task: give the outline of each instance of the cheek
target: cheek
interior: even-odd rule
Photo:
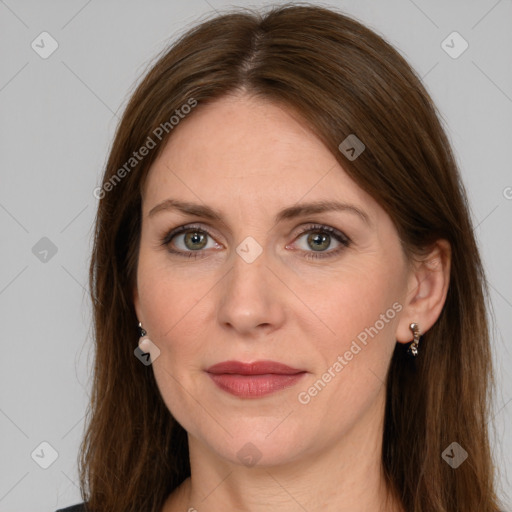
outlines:
[[[341,281],[339,285],[330,287],[332,300],[325,306],[324,317],[335,334],[324,338],[317,338],[316,353],[312,358],[318,362],[314,373],[305,385],[298,390],[301,394],[297,396],[298,403],[321,423],[329,421],[337,423],[343,431],[347,429],[371,408],[378,396],[384,393],[387,369],[396,343],[395,328],[402,306],[397,300],[400,296],[396,287],[391,284],[385,273],[374,272]]]
[[[316,305],[315,310],[320,318],[325,320],[325,324],[329,326],[331,334],[326,340],[331,340],[325,346],[331,345],[337,350],[341,350],[361,334],[360,339],[364,341],[364,334],[370,330],[373,334],[372,338],[383,337],[389,337],[396,321],[397,314],[402,308],[398,301],[402,295],[397,284],[400,280],[398,275],[393,275],[391,269],[378,265],[362,268],[349,268],[341,274],[325,281],[324,294],[317,293],[309,296],[308,301]]]
[[[208,301],[206,296],[214,284],[205,274],[204,278],[195,277],[190,279],[184,278],[179,269],[171,268],[168,262],[160,255],[156,257],[149,255],[145,255],[141,252],[139,263],[139,295],[145,321],[144,327],[150,338],[159,348],[168,368],[180,367],[176,364],[179,360],[184,362],[203,346],[208,335],[208,313],[206,309]]]
[[[193,330],[203,323],[190,321],[200,308],[200,300],[207,290],[203,291],[181,275],[179,270],[172,267],[164,248],[154,248],[155,240],[148,234],[148,230],[143,227],[138,260],[137,276],[138,310],[143,319],[143,325],[148,337],[159,349],[159,355],[153,362],[151,367],[162,398],[169,410],[182,425],[189,414],[184,412],[191,406],[184,399],[183,389],[190,389],[191,370],[194,359],[194,341],[198,339]]]
[[[202,279],[192,280],[185,279],[175,270],[170,270],[169,266],[153,258],[141,256],[139,271],[139,295],[145,319],[145,328],[151,341],[157,345],[160,351],[159,357],[153,362],[152,369],[162,398],[174,418],[189,432],[196,432],[197,424],[203,421],[204,409],[197,400],[190,398],[201,396],[196,389],[198,375],[202,371],[200,367],[208,334],[204,297],[213,285]]]
[[[399,301],[401,282],[398,265],[394,269],[377,263],[365,265],[365,272],[354,267],[332,282],[327,289],[330,300],[324,300],[323,318],[333,332],[326,337],[319,337],[314,347],[319,364],[315,369],[315,374],[308,384],[310,388],[303,387],[300,391],[305,391],[301,403],[305,403],[310,399],[323,410],[328,410],[340,420],[348,421],[348,410],[356,416],[367,408],[382,390],[390,360],[396,343],[395,332],[398,319],[403,306]]]

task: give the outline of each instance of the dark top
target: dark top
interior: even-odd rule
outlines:
[[[85,503],[81,503],[66,508],[57,510],[56,512],[87,512],[85,507]]]

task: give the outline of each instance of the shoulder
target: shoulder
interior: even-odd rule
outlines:
[[[56,512],[86,512],[86,508],[85,507],[86,503],[80,503],[66,508],[57,510]]]

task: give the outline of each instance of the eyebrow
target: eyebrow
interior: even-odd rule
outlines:
[[[273,222],[276,223],[302,216],[332,211],[344,211],[355,214],[363,220],[366,224],[371,225],[368,215],[361,209],[353,205],[335,201],[321,201],[303,203],[285,208],[276,214]],[[208,206],[174,199],[167,199],[154,207],[149,211],[148,216],[151,217],[159,212],[176,210],[186,214],[192,215],[218,221],[223,222],[222,216],[220,212]]]

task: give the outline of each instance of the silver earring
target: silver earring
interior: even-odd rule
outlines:
[[[146,335],[147,333],[143,328],[141,323],[140,321],[138,325],[139,331],[139,337],[142,337]]]
[[[414,338],[408,350],[408,354],[414,357],[416,357],[418,353],[418,348],[420,337],[419,327],[417,323],[411,323],[409,327],[413,333]]]

